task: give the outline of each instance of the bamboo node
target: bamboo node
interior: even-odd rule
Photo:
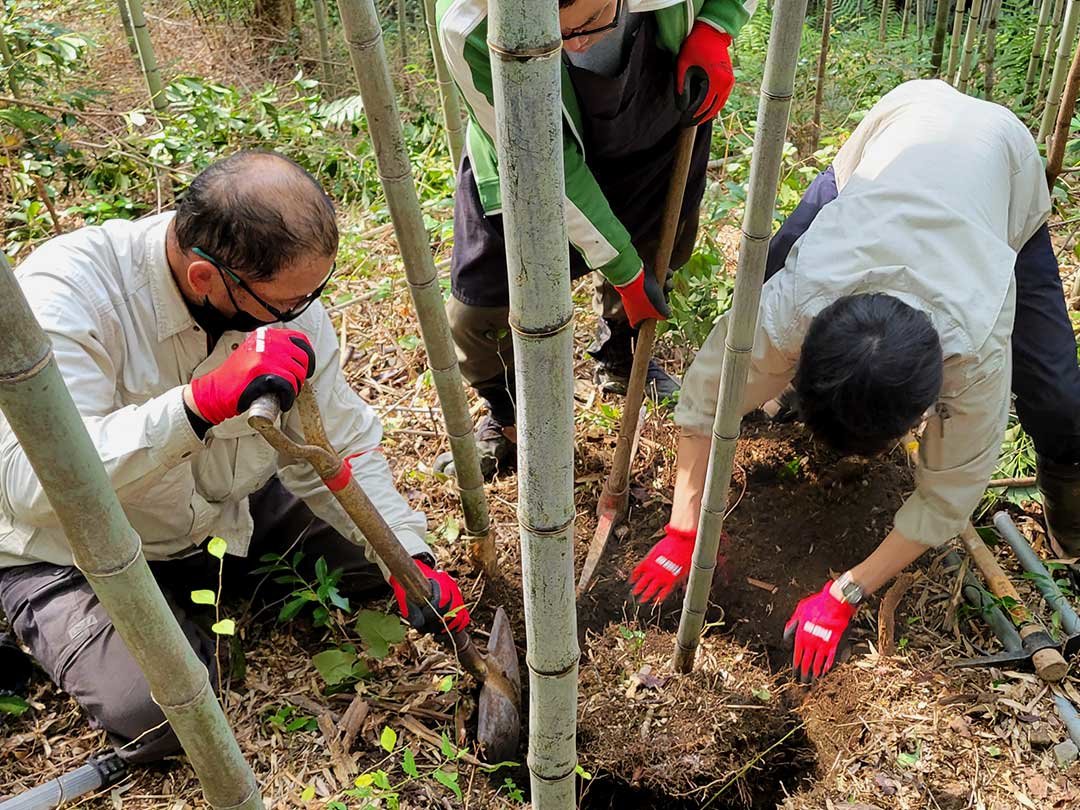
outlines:
[[[124,574],[128,570],[139,561],[143,554],[143,550],[141,538],[133,529],[132,534],[135,539],[135,550],[133,556],[116,568],[100,571],[89,571],[81,566],[78,559],[73,555],[73,566],[82,573],[86,579],[106,579]]]
[[[524,529],[530,533],[542,537],[555,536],[564,532],[574,524],[574,516],[571,516],[568,520],[557,526],[549,529],[537,528],[530,524],[526,523],[524,519],[519,518],[519,525]]]
[[[559,678],[569,674],[579,667],[580,659],[580,652],[578,652],[567,666],[557,670],[547,671],[541,670],[537,668],[528,660],[527,665],[530,673],[538,677],[545,678]]]
[[[203,678],[198,690],[191,699],[175,704],[165,704],[158,700],[156,696],[152,695],[154,702],[166,712],[182,712],[196,707],[205,697],[208,692],[212,694],[212,688],[210,682],[208,672]]]
[[[535,59],[548,58],[560,54],[562,49],[562,39],[533,48],[525,48],[512,51],[501,47],[489,39],[487,44],[490,51],[504,61],[514,61],[523,62]]]
[[[573,327],[574,317],[572,314],[566,321],[552,329],[541,331],[529,331],[519,326],[515,319],[509,319],[509,325],[512,331],[522,337],[534,339],[547,338],[559,334],[567,329]]]
[[[43,371],[53,359],[51,345],[46,348],[43,356],[26,368],[5,374],[0,374],[0,385],[15,384],[25,381],[34,377]]]

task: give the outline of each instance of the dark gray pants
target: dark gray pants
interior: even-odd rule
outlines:
[[[87,581],[77,569],[42,563],[0,570],[0,604],[15,633],[52,680],[86,709],[92,726],[105,729],[125,760],[143,764],[179,752],[180,746],[169,726],[159,728],[165,717],[150,696],[148,684]],[[314,515],[275,480],[250,497],[255,527],[248,558],[225,557],[223,598],[250,597],[261,577],[250,574],[263,554],[286,551],[298,539],[295,548],[306,551],[300,569],[303,576],[314,581],[313,566],[318,557],[324,557],[330,569],[343,568],[342,593],[348,595],[368,594],[385,587],[379,569],[364,558],[363,551]],[[184,559],[150,564],[175,617],[199,658],[208,666],[212,686],[218,683],[214,642],[191,612],[200,609],[190,603],[190,590],[217,588],[217,560],[202,552]],[[280,596],[263,585],[257,597],[261,598]]]

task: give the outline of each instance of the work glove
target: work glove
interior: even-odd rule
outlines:
[[[311,377],[315,369],[315,354],[308,339],[301,331],[261,327],[249,334],[220,367],[191,381],[191,397],[201,417],[212,424],[217,424],[247,410],[256,399],[266,393],[277,396],[283,411],[291,408],[305,380]]]
[[[643,267],[629,283],[614,286],[620,297],[630,325],[635,328],[645,319],[666,320],[670,317],[670,312],[663,289],[656,279],[653,273]]]
[[[683,585],[687,581],[696,538],[697,530],[680,530],[669,524],[665,527],[665,537],[655,544],[646,556],[635,568],[630,577],[633,595],[639,602],[659,604],[667,598],[675,588]],[[721,532],[721,549],[729,540],[727,533]],[[724,555],[719,553],[717,559],[718,567],[726,562]]]
[[[727,102],[735,82],[733,70],[728,50],[732,41],[729,34],[699,20],[693,26],[682,46],[676,62],[676,89],[678,106],[683,113],[682,126],[696,126],[714,119]]]
[[[432,568],[422,560],[414,558],[414,562],[427,579],[431,585],[431,602],[419,605],[409,600],[403,587],[392,575],[389,580],[400,614],[415,628],[424,633],[438,633],[444,631],[444,624],[452,632],[465,630],[470,622],[470,615],[464,604],[463,598],[458,586],[452,577],[446,572]]]
[[[822,676],[832,668],[842,636],[856,610],[856,606],[836,599],[830,592],[833,581],[829,581],[820,592],[802,599],[798,604],[784,631],[784,639],[789,640],[794,636],[793,668],[798,674],[801,682],[806,683]]]

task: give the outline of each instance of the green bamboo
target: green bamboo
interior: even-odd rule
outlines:
[[[984,4],[983,0],[973,0],[970,18],[966,29],[961,57],[955,86],[962,92],[966,92],[971,73],[973,57],[976,49]]]
[[[962,40],[965,5],[965,0],[956,0],[950,43],[949,56],[946,71],[946,78],[949,83],[955,83],[956,74],[960,45]]]
[[[254,776],[246,763],[211,686],[205,665],[200,661],[176,621],[148,567],[139,538],[130,525],[60,373],[49,340],[37,322],[6,259],[0,251],[0,322],[5,324],[5,339],[0,342],[0,408],[24,451],[68,540],[76,565],[88,581],[150,685],[151,693],[178,737],[200,781],[208,804],[219,810],[262,810],[263,805]]]
[[[387,61],[382,32],[373,0],[339,0],[339,7],[356,80],[359,85],[379,171],[394,226],[422,336],[452,450],[467,532],[472,537],[474,561],[491,574],[495,568],[495,551],[482,475],[464,388],[437,275],[412,174]]]
[[[1002,0],[991,0],[992,6],[987,26],[984,62],[984,99],[992,100],[995,78],[995,63],[998,22],[1002,5]]]
[[[576,713],[579,652],[577,638],[573,559],[574,533],[573,315],[564,208],[563,130],[560,73],[561,37],[556,0],[490,0],[488,37],[492,67],[504,226],[518,398],[518,508],[529,678],[529,766],[534,810],[571,810],[575,807]]]
[[[329,20],[326,0],[312,0],[319,45],[322,79],[323,83],[327,88],[331,85],[333,78],[332,59],[329,36]]]
[[[911,0],[904,0],[904,3],[901,14],[902,18],[901,29],[900,35],[902,39],[906,37],[908,28]]]
[[[455,172],[460,168],[461,158],[464,151],[464,142],[465,134],[459,95],[448,68],[438,35],[435,0],[424,0],[425,17],[441,101],[444,123],[450,152]]]
[[[833,8],[833,0],[825,0],[822,22],[822,29],[817,67],[811,138],[811,152],[816,152],[819,144],[821,125],[821,118],[824,99],[824,91],[830,39],[830,31]]]
[[[162,112],[167,108],[168,104],[152,41],[149,32],[143,8],[142,0],[120,0],[121,4],[126,2],[135,37],[140,63],[154,109],[158,112]]]
[[[1062,92],[1068,72],[1072,48],[1080,21],[1080,0],[1069,0],[1058,43],[1058,48],[1038,134],[1037,141],[1042,142],[1051,134],[1060,105]]]
[[[138,48],[135,38],[135,34],[130,14],[126,0],[118,0],[118,4],[122,25],[127,43],[133,57],[137,59],[139,55]]]
[[[405,0],[396,0],[396,8],[398,29],[399,45],[399,52],[402,63],[406,63],[408,59],[408,29],[406,4]]]
[[[925,0],[916,0],[915,4],[916,26],[916,35],[920,51],[924,34],[925,14],[925,8],[924,6]]]
[[[1038,19],[1036,26],[1033,43],[1028,63],[1022,95],[1024,99],[1029,98],[1034,85],[1044,42],[1050,22],[1050,17],[1053,6],[1053,0],[1041,0]]]
[[[1056,46],[1064,16],[1065,0],[1055,0],[1055,4],[1050,27],[1046,38],[1038,82],[1034,94],[1036,102],[1045,102],[1045,91],[1053,61],[1054,50]]]
[[[947,34],[948,27],[949,5],[948,0],[938,0],[935,12],[934,25],[934,32],[931,47],[931,59],[932,75],[937,78],[941,73],[944,51],[944,44]]]
[[[1071,123],[1076,107],[1077,96],[1080,91],[1080,43],[1073,56],[1057,117],[1055,126],[1048,141],[1046,175],[1049,188],[1052,192],[1057,178],[1062,172],[1065,149],[1069,136]],[[1080,279],[1080,274],[1075,275]]]
[[[883,44],[887,38],[887,25],[890,7],[893,0],[882,0],[879,22],[879,39]]]
[[[693,668],[708,602],[728,497],[735,451],[741,423],[740,407],[743,397],[756,328],[760,298],[787,127],[807,0],[777,0],[770,36],[759,103],[757,121],[732,308],[730,315],[702,509],[692,564],[682,610],[673,660],[676,670],[685,674]]]

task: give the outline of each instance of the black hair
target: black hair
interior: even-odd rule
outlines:
[[[175,231],[180,249],[186,253],[196,246],[230,269],[251,280],[270,280],[284,267],[304,256],[332,256],[336,254],[339,237],[333,204],[318,182],[297,163],[275,152],[250,150],[238,152],[210,166],[195,177],[176,205]]]
[[[805,337],[794,380],[801,416],[810,430],[831,447],[846,454],[874,455],[883,451],[921,421],[922,414],[937,401],[943,381],[943,355],[939,337],[928,316],[886,293],[843,296],[814,317]]]

